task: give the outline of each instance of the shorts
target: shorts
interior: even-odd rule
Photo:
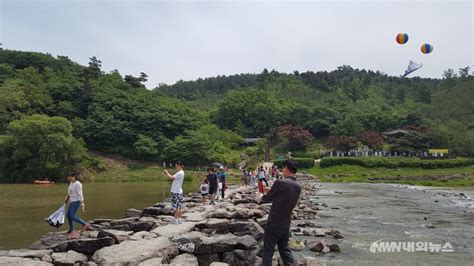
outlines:
[[[209,191],[209,193],[210,195],[218,193],[217,192],[217,186],[210,186]]]
[[[183,194],[177,193],[172,193],[172,197],[171,202],[172,208],[176,210],[177,209],[181,209],[182,207]]]

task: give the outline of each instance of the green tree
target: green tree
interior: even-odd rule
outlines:
[[[49,117],[45,115],[32,115],[10,123],[7,130],[6,134],[1,136],[0,141],[0,180],[4,182],[30,182],[36,179],[47,177],[55,181],[62,180],[69,170],[80,170],[82,163],[86,157],[86,150],[82,141],[75,139],[72,135],[72,127],[70,123],[67,119],[60,117]]]
[[[459,76],[462,78],[466,78],[470,76],[470,68],[471,70],[470,66],[467,66],[463,68],[459,68]]]
[[[357,115],[353,114],[347,115],[344,119],[337,121],[337,123],[330,126],[332,134],[340,136],[344,135],[349,136],[358,136],[364,129],[361,119]]]
[[[158,145],[156,141],[155,141],[150,137],[140,134],[139,133],[137,141],[134,144],[135,151],[136,155],[140,157],[143,160],[152,160],[158,153]]]
[[[135,77],[131,75],[127,75],[124,77],[124,81],[134,88],[143,87],[144,87],[144,84],[142,84],[148,80],[147,77],[149,76],[143,72],[141,72],[139,77]]]
[[[102,61],[101,61],[94,56],[90,58],[89,66],[85,69],[85,75],[86,79],[95,79],[99,78],[102,73],[103,73],[101,69],[102,65]]]
[[[263,137],[267,139],[267,146],[265,156],[265,160],[270,160],[270,156],[269,152],[272,145],[274,145],[276,138],[276,128],[281,124],[283,108],[283,103],[277,99],[275,95],[267,91],[263,91],[258,89],[252,89],[245,91],[238,91],[232,92],[219,103],[216,111],[213,115],[214,121],[225,129],[236,130],[240,129],[241,131],[236,133],[246,137]]]

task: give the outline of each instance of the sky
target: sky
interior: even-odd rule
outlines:
[[[355,68],[378,71],[395,76],[402,75],[410,60],[423,63],[424,67],[413,74],[423,77],[441,78],[443,71],[449,68],[457,69],[473,65],[473,15],[474,9],[472,1],[247,1],[191,1],[61,0],[0,0],[0,41],[5,49],[41,52],[65,56],[86,66],[90,57],[95,56],[102,61],[103,70],[107,72],[116,69],[123,75],[131,74],[137,77],[141,71],[149,75],[148,88],[154,88],[160,83],[172,84],[177,81],[241,73],[259,73],[265,68],[281,72],[306,71],[331,71],[342,65],[349,65]],[[410,40],[404,45],[396,44],[395,37],[400,32],[408,33]],[[422,54],[420,48],[423,43],[430,43],[434,48],[431,54]]]

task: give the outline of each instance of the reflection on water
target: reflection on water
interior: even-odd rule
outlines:
[[[67,189],[67,184],[42,185],[24,184],[0,184],[0,249],[26,248],[43,235],[51,231],[62,231],[67,230],[67,224],[58,229],[49,226],[44,220],[63,203]],[[170,195],[171,182],[135,182],[133,183],[84,183],[83,187],[86,207],[86,212],[78,211],[78,215],[85,220],[100,218],[121,218],[128,208],[142,209],[162,200]],[[183,188],[185,193],[198,190],[199,182],[185,182]]]

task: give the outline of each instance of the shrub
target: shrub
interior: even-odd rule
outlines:
[[[310,168],[314,166],[314,159],[312,158],[291,158],[296,161],[298,165],[298,168]],[[285,160],[278,160],[274,161],[274,163],[277,167],[282,167]]]
[[[396,168],[400,167],[407,168],[423,168],[427,169],[446,168],[450,168],[474,165],[474,158],[467,158],[445,159],[422,160],[418,158],[382,158],[378,157],[374,158],[362,157],[330,157],[328,158],[322,158],[320,165],[322,167],[328,167],[340,165],[356,165],[369,168],[383,167],[386,168]]]

